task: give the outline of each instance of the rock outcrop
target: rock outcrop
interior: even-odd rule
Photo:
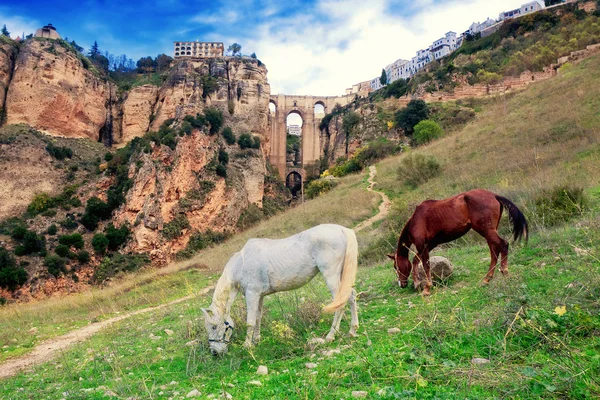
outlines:
[[[152,121],[154,113],[154,109],[156,105],[159,87],[151,85],[143,85],[131,89],[125,96],[122,106],[122,112],[121,135],[115,135],[115,139],[120,143],[126,143],[136,137],[143,136],[148,130]]]
[[[17,58],[6,101],[6,124],[24,123],[52,135],[77,138],[88,138],[99,141],[100,132],[107,122],[108,100],[116,92],[115,88],[94,72],[94,67],[84,62],[81,56],[74,50],[58,40],[36,38],[27,41],[23,44]]]
[[[2,37],[0,40],[0,125],[3,121],[6,96],[10,82],[11,82],[17,53],[17,48],[16,43],[12,43],[9,39]]]

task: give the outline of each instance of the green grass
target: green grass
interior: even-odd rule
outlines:
[[[49,363],[4,382],[0,397],[9,399],[38,397],[59,398],[66,391],[70,398],[104,398],[109,390],[119,397],[157,398],[182,397],[194,388],[206,395],[227,391],[235,398],[348,398],[353,390],[366,390],[372,398],[589,398],[600,394],[598,375],[600,368],[600,321],[597,316],[600,275],[597,271],[600,237],[595,221],[591,220],[574,227],[534,235],[528,247],[516,247],[510,255],[510,278],[497,275],[488,287],[480,285],[488,265],[488,251],[481,241],[473,245],[451,245],[437,252],[455,262],[455,275],[446,286],[436,287],[431,298],[424,298],[411,289],[399,290],[389,263],[359,270],[358,283],[361,328],[357,339],[346,337],[347,321],[342,324],[343,331],[333,343],[313,350],[307,344],[308,338],[325,336],[331,317],[312,313],[313,305],[326,302],[326,289],[320,278],[299,291],[274,295],[267,298],[262,341],[252,353],[243,349],[242,300],[236,303],[234,315],[238,327],[229,354],[222,358],[214,358],[209,354],[198,308],[211,302],[207,296],[118,323]],[[256,375],[258,365],[267,365],[271,373],[265,377]],[[473,357],[490,359],[487,365],[472,365]],[[324,349],[339,349],[340,353],[327,357],[320,352]],[[554,308],[566,305],[566,314],[558,317]],[[578,256],[573,247],[590,251],[589,256]],[[387,328],[400,327],[400,334],[389,335]],[[262,387],[248,385],[250,380],[262,381]],[[309,362],[318,364],[314,370],[304,367]],[[200,342],[189,347],[184,344],[194,339]],[[165,329],[173,330],[172,337],[166,334]]]

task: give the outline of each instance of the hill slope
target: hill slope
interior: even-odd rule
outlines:
[[[299,291],[268,297],[261,344],[251,353],[243,349],[243,300],[235,304],[236,333],[229,353],[223,360],[210,357],[198,309],[211,301],[207,296],[120,323],[52,362],[4,382],[0,394],[7,398],[56,397],[65,392],[74,397],[97,396],[185,397],[194,388],[206,396],[229,392],[235,398],[350,398],[352,391],[363,390],[372,398],[592,398],[600,395],[599,320],[598,314],[600,241],[598,214],[600,202],[600,179],[595,172],[600,164],[600,96],[600,56],[562,70],[560,76],[509,98],[490,101],[466,128],[418,150],[380,162],[377,180],[394,200],[394,216],[358,236],[364,258],[356,286],[360,294],[361,337],[354,339],[341,335],[335,343],[314,349],[306,345],[309,338],[326,334],[331,318],[320,316],[319,305],[327,300],[326,289],[319,278]],[[514,246],[510,256],[510,278],[496,277],[488,287],[480,286],[487,268],[488,252],[480,239],[470,236],[435,252],[451,259],[456,267],[454,278],[435,289],[431,298],[423,298],[411,289],[399,290],[389,263],[381,263],[385,253],[394,247],[395,234],[412,210],[412,205],[429,197],[441,197],[474,187],[485,187],[510,197],[524,210],[533,227],[529,246]],[[362,218],[346,210],[344,199],[358,199],[365,189],[358,176],[350,176],[346,185],[300,207],[263,223],[222,246],[200,252],[193,261],[217,268],[251,236],[283,237],[312,225],[326,214],[329,221],[354,225]],[[587,206],[552,226],[544,213],[560,212],[559,206],[545,207],[538,199],[549,194],[543,190],[565,183],[583,188]],[[396,171],[410,156],[422,154],[439,160],[442,173],[415,188],[405,184]],[[0,315],[12,329],[1,337],[11,351],[36,318],[21,326],[16,320],[28,317],[14,312]],[[267,377],[255,374],[258,365],[267,365],[271,371]],[[399,334],[389,334],[387,329],[397,327]],[[368,215],[375,204],[361,210]],[[316,368],[306,368],[306,363],[316,363]]]

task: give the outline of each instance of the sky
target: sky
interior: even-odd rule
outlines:
[[[500,12],[518,7],[527,0],[217,0],[210,1],[154,0],[144,2],[121,0],[1,0],[0,5],[0,26],[5,24],[13,37],[35,32],[41,26],[52,23],[61,35],[87,49],[97,40],[100,49],[116,55],[125,54],[134,60],[163,53],[173,56],[173,41],[223,41],[226,49],[232,43],[242,44],[242,54],[255,53],[267,67],[272,94],[329,96],[342,95],[348,86],[380,76],[382,68],[400,58],[411,59],[418,49],[425,48],[449,31],[464,32],[474,22],[482,22],[488,17],[497,18]]]

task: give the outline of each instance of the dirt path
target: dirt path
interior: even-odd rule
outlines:
[[[377,193],[382,197],[382,203],[380,204],[378,213],[372,217],[364,221],[353,229],[357,232],[369,227],[374,223],[386,217],[389,212],[391,205],[391,201],[385,193],[378,191],[374,190],[373,188],[376,183],[374,179],[376,175],[377,171],[376,167],[374,165],[370,167],[370,174],[368,179],[369,185],[367,190],[372,192]]]
[[[35,366],[50,360],[55,356],[57,352],[63,351],[74,345],[87,339],[102,329],[114,323],[128,318],[137,315],[159,310],[184,301],[192,299],[197,296],[203,295],[209,292],[215,286],[211,286],[201,290],[199,293],[174,300],[168,303],[131,312],[103,321],[91,324],[58,337],[50,339],[36,346],[32,352],[17,358],[8,360],[4,363],[0,365],[0,379],[7,378],[15,375],[22,370],[28,368]]]

